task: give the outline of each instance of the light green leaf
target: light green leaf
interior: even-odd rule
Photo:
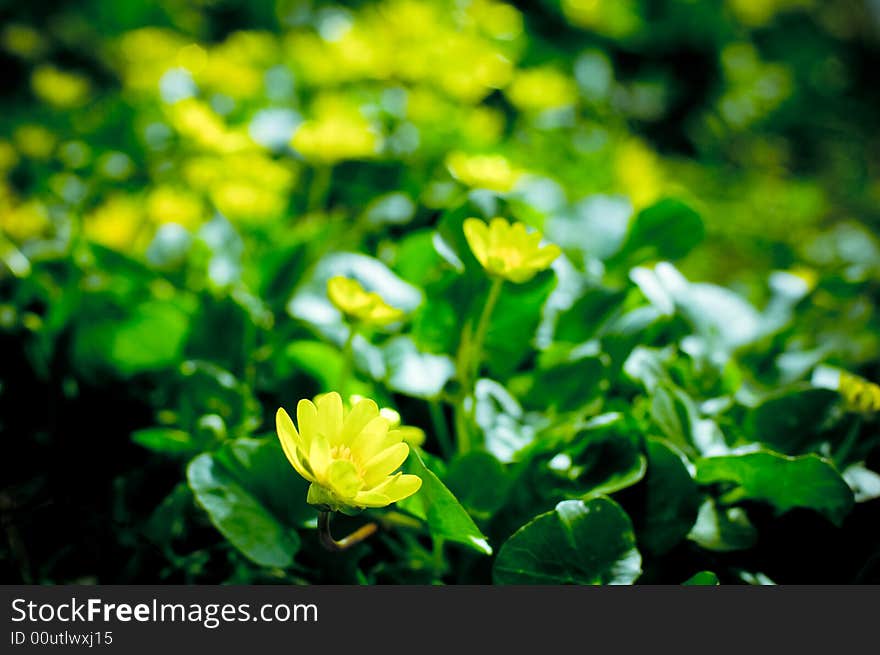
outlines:
[[[491,555],[493,551],[487,540],[457,499],[435,474],[427,468],[417,450],[412,449],[403,467],[406,473],[417,475],[422,479],[422,486],[416,494],[398,503],[398,506],[426,521],[432,536],[463,544],[485,555]]]
[[[697,573],[681,584],[688,586],[716,586],[720,585],[720,581],[715,573],[710,571],[702,571]]]

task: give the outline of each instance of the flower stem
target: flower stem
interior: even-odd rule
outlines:
[[[315,167],[309,189],[307,204],[307,211],[312,212],[324,209],[331,186],[332,176],[332,166],[328,165],[320,165]]]
[[[357,332],[353,325],[349,327],[349,333],[343,346],[342,355],[342,363],[337,384],[337,388],[340,394],[345,394],[346,390],[345,388],[354,369],[354,357],[353,342]]]
[[[483,346],[490,322],[491,315],[498,300],[503,286],[504,279],[496,276],[493,280],[480,316],[474,336],[471,349],[470,367],[470,380],[472,384],[475,381],[479,371],[479,367],[482,360],[483,353],[482,352]]]
[[[503,285],[503,278],[493,278],[491,285],[477,323],[476,329],[471,335],[466,326],[456,364],[458,369],[458,376],[461,386],[461,396],[455,406],[455,427],[459,453],[467,453],[471,448],[470,427],[475,409],[475,401],[467,412],[463,406],[464,400],[473,395],[475,385],[479,372],[479,368],[483,358],[483,347],[490,323],[492,313],[499,298]]]
[[[320,541],[324,548],[330,551],[337,552],[343,551],[363,541],[378,531],[378,524],[373,521],[362,526],[347,536],[339,540],[334,539],[330,531],[331,512],[321,511],[318,517],[318,525]]]
[[[430,399],[428,403],[431,418],[434,429],[434,433],[441,450],[446,457],[451,456],[453,450],[450,436],[445,416],[444,416],[442,407],[437,399]]]

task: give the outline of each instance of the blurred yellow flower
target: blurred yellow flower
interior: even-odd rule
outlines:
[[[18,164],[19,158],[15,149],[8,141],[0,141],[0,173],[4,173],[12,169]]]
[[[14,241],[20,242],[43,235],[47,230],[50,224],[48,211],[45,205],[38,201],[33,200],[21,204],[8,207],[0,207],[0,231],[8,235]]]
[[[13,134],[13,141],[20,152],[26,156],[34,159],[43,160],[48,159],[52,154],[55,148],[57,141],[56,137],[53,133],[43,126],[32,124],[26,124],[17,128]]]
[[[549,67],[541,67],[519,71],[506,91],[508,98],[519,110],[527,112],[535,112],[564,107],[572,105],[577,101],[578,91],[574,80],[556,69]]]
[[[87,100],[90,92],[90,84],[88,79],[82,75],[61,70],[51,65],[42,65],[35,69],[31,78],[32,89],[38,98],[58,108],[68,108],[80,106]]]
[[[34,58],[45,50],[45,41],[38,31],[29,26],[21,24],[8,24],[4,28],[0,37],[0,41],[3,49],[10,53],[26,59]]]
[[[294,133],[291,144],[307,161],[320,164],[334,164],[342,161],[369,158],[376,155],[380,146],[380,138],[367,120],[355,112],[343,112],[339,111],[303,122]]]
[[[628,196],[636,209],[642,208],[651,204],[659,198],[663,192],[664,182],[663,171],[657,154],[639,140],[631,139],[622,144],[615,153],[614,162],[614,173],[619,185]]]
[[[278,217],[286,209],[288,201],[287,195],[276,188],[270,188],[264,185],[259,185],[247,180],[228,180],[215,185],[211,191],[211,200],[219,211],[232,221],[254,221],[258,222],[271,218]]]
[[[206,217],[206,211],[202,202],[196,195],[182,188],[163,185],[150,190],[146,204],[148,217],[157,225],[168,223],[176,223],[190,229],[197,227]]]
[[[136,248],[138,236],[144,224],[144,215],[141,202],[134,197],[120,194],[111,196],[102,204],[85,217],[83,227],[85,236],[91,241],[122,252],[132,253]]]
[[[474,21],[481,30],[494,38],[509,40],[517,37],[523,32],[523,21],[521,13],[511,5],[493,0],[474,0],[468,4],[466,11],[468,17]]]
[[[479,188],[502,192],[506,192],[512,190],[524,172],[515,168],[503,155],[491,154],[485,154],[469,155],[463,152],[456,151],[449,154],[446,159],[446,165],[452,175],[464,184],[473,188]]]
[[[370,325],[381,326],[402,320],[405,315],[405,311],[389,306],[377,292],[367,292],[358,281],[344,276],[334,276],[328,280],[327,287],[328,296],[335,307],[345,315],[347,319],[353,322]]]
[[[638,30],[641,24],[641,18],[636,0],[562,0],[561,5],[564,14],[571,23],[581,27],[590,29],[600,34],[612,37],[624,37]]]
[[[237,130],[229,128],[221,117],[217,114],[205,103],[194,98],[189,98],[180,101],[171,106],[169,111],[171,123],[178,133],[207,150],[223,153],[232,153],[255,147],[254,143],[244,130]]]
[[[464,221],[463,228],[466,239],[474,255],[483,268],[491,275],[516,283],[523,283],[529,281],[538,273],[548,268],[561,253],[559,247],[553,244],[541,246],[542,235],[539,231],[528,232],[525,224],[518,222],[511,224],[503,218],[496,217],[488,224],[477,218],[469,218]]]
[[[284,409],[280,407],[276,415],[276,428],[285,455],[296,471],[310,483],[307,501],[323,510],[340,511],[384,507],[417,493],[422,483],[421,477],[395,472],[409,455],[409,446],[402,441],[399,431],[389,429],[389,421],[380,415],[377,404],[369,399],[361,399],[346,413],[339,393],[332,392],[320,396],[315,404],[305,399],[299,401],[297,408],[297,427]]]
[[[853,412],[864,414],[872,414],[880,411],[880,386],[858,376],[841,370],[838,388],[839,392],[843,398],[847,409]]]

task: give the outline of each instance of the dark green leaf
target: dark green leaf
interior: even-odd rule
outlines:
[[[734,485],[734,489],[722,497],[721,501],[732,502],[747,499],[760,500],[770,503],[781,513],[794,508],[809,508],[820,512],[839,526],[851,509],[854,501],[852,491],[835,468],[826,460],[812,454],[796,457],[791,457],[769,451],[759,451],[749,453],[701,459],[697,464],[697,481],[703,484],[728,482]]]
[[[587,501],[571,500],[560,502],[554,510],[538,516],[511,536],[502,547],[493,567],[493,576],[496,584],[631,584],[641,575],[641,556],[636,547],[635,537],[629,517],[615,502],[607,498],[601,497]]]
[[[295,528],[313,513],[306,504],[306,484],[288,463],[276,439],[263,440],[241,439],[228,444],[218,451],[199,455],[191,462],[187,470],[188,480],[199,504],[204,508],[215,527],[237,548],[252,561],[263,566],[284,567],[290,566],[299,547],[300,540]]]

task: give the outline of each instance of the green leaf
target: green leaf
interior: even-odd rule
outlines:
[[[289,465],[276,439],[261,440],[239,439],[212,453],[203,453],[192,460],[187,470],[187,477],[198,503],[204,508],[215,527],[248,558],[262,566],[289,567],[300,545],[300,540],[295,528],[303,523],[313,513],[306,503],[306,483]]]
[[[765,501],[773,505],[781,513],[795,508],[808,508],[820,512],[838,526],[854,505],[853,493],[836,469],[826,460],[814,454],[795,457],[790,457],[770,451],[758,451],[748,453],[701,459],[697,464],[697,481],[703,484],[729,482],[736,486],[721,499],[724,503],[748,499]]]
[[[449,466],[445,480],[450,489],[471,514],[480,518],[488,518],[504,504],[510,485],[510,480],[503,466],[495,457],[488,453],[475,451],[455,458]]]
[[[392,339],[382,347],[387,373],[386,385],[391,389],[410,396],[428,399],[438,397],[446,384],[455,375],[455,365],[449,356],[420,352],[409,336],[400,336]]]
[[[834,390],[818,388],[785,390],[766,399],[748,413],[745,419],[745,429],[751,440],[761,442],[776,450],[789,454],[798,454],[804,451],[817,436],[823,426],[830,417],[839,401],[839,394]]]
[[[649,438],[646,442],[648,469],[644,479],[646,503],[642,520],[636,524],[640,545],[655,553],[663,554],[686,538],[697,518],[700,502],[698,488],[688,469],[686,459],[672,444],[659,439]]]
[[[719,509],[712,498],[706,498],[701,506],[695,523],[688,537],[704,549],[719,552],[725,552],[748,549],[756,544],[758,536],[757,531],[748,518],[744,510],[738,507],[725,508]]]
[[[493,551],[487,540],[457,499],[435,474],[428,469],[417,450],[413,448],[403,467],[405,472],[419,476],[422,480],[422,486],[416,494],[398,503],[398,506],[426,521],[430,532],[436,538],[441,538],[466,545],[485,555],[491,555]]]
[[[667,438],[677,446],[690,452],[693,441],[692,435],[693,427],[697,420],[697,411],[693,400],[679,388],[670,383],[661,383],[656,388],[651,397],[650,413],[653,420]]]
[[[698,213],[681,201],[673,198],[666,198],[640,211],[633,220],[626,240],[620,251],[613,259],[614,264],[625,260],[631,265],[648,260],[675,260],[683,257],[702,241],[705,235],[703,222]]]
[[[641,560],[630,519],[620,506],[609,498],[600,497],[588,501],[570,500],[560,502],[554,510],[538,516],[511,536],[501,548],[493,568],[493,577],[496,584],[631,584],[641,575]]]
[[[556,491],[564,498],[581,498],[585,500],[597,496],[611,494],[636,484],[643,479],[647,469],[647,460],[632,440],[613,430],[583,430],[574,437],[574,447],[570,450],[556,455],[548,464],[550,470],[559,478],[565,478],[566,485],[555,484]]]
[[[502,462],[507,463],[514,461],[519,453],[535,440],[536,429],[526,421],[522,408],[514,397],[501,384],[485,378],[477,381],[475,388],[475,421],[483,433],[486,449]]]
[[[503,379],[513,372],[531,351],[538,326],[541,320],[542,308],[556,285],[556,276],[549,270],[539,274],[531,281],[523,284],[505,283],[496,306],[493,311],[485,343],[486,359],[493,377]]]
[[[561,313],[556,322],[554,338],[559,342],[582,343],[594,337],[603,323],[612,316],[613,312],[618,311],[626,296],[626,292],[622,290],[611,290],[601,287],[595,287],[587,290],[572,306]]]
[[[91,363],[109,367],[126,376],[165,369],[174,366],[181,357],[189,329],[189,316],[182,304],[172,301],[150,300],[135,306],[127,316],[121,320],[98,318],[84,322],[77,329],[74,342],[74,357],[87,366]]]
[[[541,368],[535,372],[528,394],[524,400],[530,407],[544,411],[552,408],[559,412],[575,411],[583,407],[591,401],[599,391],[605,378],[605,367],[601,359],[595,356],[577,356],[572,354],[562,361],[553,363]]]
[[[190,454],[197,450],[199,446],[188,432],[176,429],[161,427],[154,427],[136,431],[132,435],[132,441],[152,451],[170,454]]]
[[[688,586],[717,586],[721,584],[716,574],[710,571],[702,571],[697,573],[681,584]]]

